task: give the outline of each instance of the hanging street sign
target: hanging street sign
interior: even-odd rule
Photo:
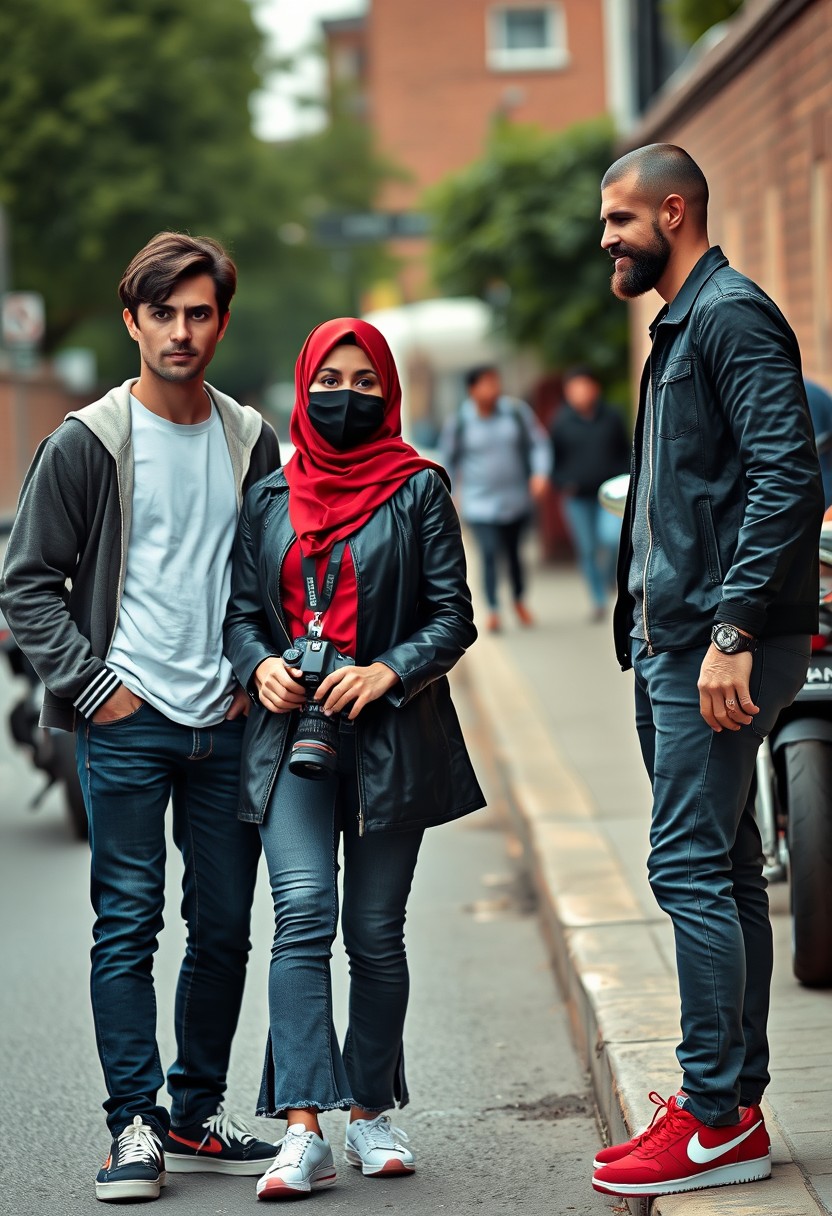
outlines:
[[[343,245],[362,244],[404,239],[422,239],[430,234],[430,217],[424,213],[414,212],[372,212],[340,213],[333,212],[320,215],[315,222],[315,235],[321,243],[331,245]]]

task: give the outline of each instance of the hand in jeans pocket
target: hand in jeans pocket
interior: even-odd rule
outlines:
[[[131,716],[141,708],[144,702],[123,685],[120,685],[116,692],[101,705],[93,715],[91,721],[99,725],[112,724]]]

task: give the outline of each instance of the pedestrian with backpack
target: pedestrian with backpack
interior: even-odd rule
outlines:
[[[520,548],[523,532],[531,519],[535,504],[546,494],[551,468],[550,440],[527,403],[504,394],[499,370],[494,365],[481,365],[471,369],[465,379],[467,394],[457,414],[446,422],[440,442],[443,462],[451,475],[458,494],[461,518],[473,533],[479,546],[484,590],[489,611],[486,625],[490,633],[501,631],[498,595],[498,560],[504,559],[508,568],[516,617],[525,628],[535,623],[525,603],[526,578]]]

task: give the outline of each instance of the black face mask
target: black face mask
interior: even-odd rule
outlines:
[[[315,430],[336,450],[349,450],[369,440],[380,428],[384,420],[385,406],[384,398],[347,389],[309,392],[308,417]]]

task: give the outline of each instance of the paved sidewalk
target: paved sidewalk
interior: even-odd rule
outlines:
[[[553,958],[570,1005],[575,1035],[592,1074],[600,1109],[612,1140],[620,1140],[653,1115],[647,1091],[674,1092],[680,1080],[674,1052],[679,1036],[679,1009],[671,924],[656,905],[646,879],[650,794],[636,742],[632,710],[632,673],[622,674],[614,658],[609,623],[589,623],[589,603],[579,578],[568,568],[537,571],[529,601],[538,623],[534,630],[520,630],[506,610],[504,633],[495,637],[483,634],[463,665],[492,729],[496,751],[534,869]],[[770,889],[776,953],[771,1022],[772,1078],[766,1109],[775,1163],[771,1181],[670,1197],[653,1203],[653,1216],[701,1216],[746,1213],[756,1216],[813,1216],[832,1209],[832,993],[802,989],[791,976],[788,890],[781,884]]]

